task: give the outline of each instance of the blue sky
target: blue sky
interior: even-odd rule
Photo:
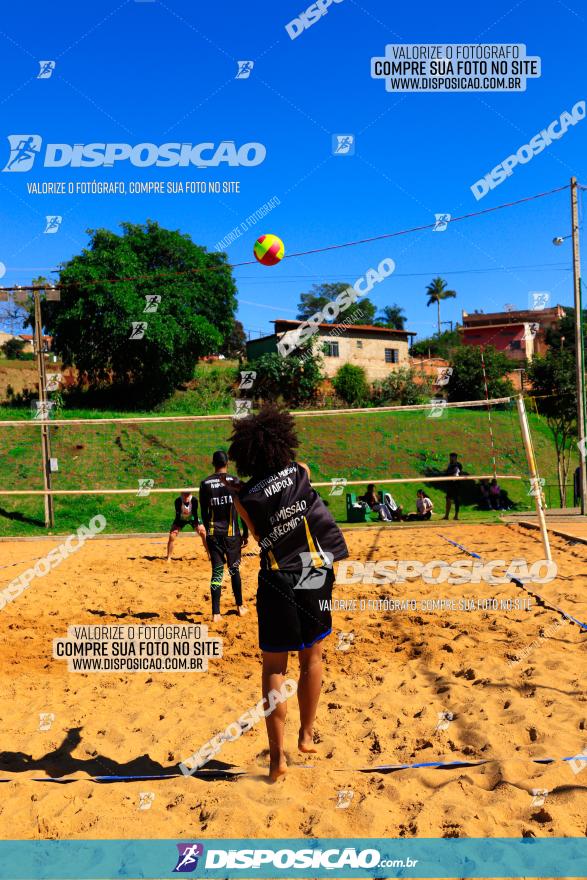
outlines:
[[[431,223],[435,213],[468,214],[567,184],[572,173],[587,184],[587,120],[580,122],[477,203],[469,187],[587,94],[579,35],[586,22],[579,2],[517,2],[398,5],[378,0],[343,0],[293,41],[284,27],[306,7],[306,0],[285,0],[270,7],[231,0],[206,6],[178,0],[146,2],[107,0],[99,4],[35,3],[5,9],[1,26],[0,163],[7,161],[9,133],[39,133],[45,143],[261,142],[268,148],[265,162],[254,168],[133,168],[128,162],[112,169],[34,168],[22,174],[0,173],[0,260],[7,268],[0,285],[23,284],[74,255],[87,243],[86,229],[151,219],[186,232],[209,249],[274,195],[281,205],[228,248],[231,263],[250,260],[256,235],[269,231],[281,237],[289,254]],[[572,302],[571,250],[569,242],[553,248],[552,237],[570,232],[568,190],[556,195],[453,225],[441,234],[429,231],[332,252],[285,260],[278,267],[248,266],[235,270],[239,293],[239,318],[252,333],[270,332],[273,317],[294,317],[299,294],[320,281],[353,281],[387,256],[396,262],[396,272],[372,291],[375,304],[399,303],[408,315],[407,328],[424,337],[435,330],[435,308],[426,308],[425,285],[440,274],[459,295],[443,307],[443,320],[459,320],[463,309],[498,310],[508,303],[525,308],[530,290],[551,291],[553,304]],[[526,43],[528,54],[542,58],[542,76],[520,93],[394,94],[370,76],[370,57],[383,55],[386,43]],[[241,194],[136,196],[28,195],[25,184],[32,181],[126,180],[240,180]],[[355,156],[332,156],[332,133],[355,134]],[[38,60],[55,59],[56,68],[50,79],[37,79]],[[255,61],[250,79],[235,79],[238,59]],[[46,214],[64,216],[58,234],[44,234]]]

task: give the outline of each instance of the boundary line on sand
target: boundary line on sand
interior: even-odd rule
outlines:
[[[547,523],[547,529],[555,535],[563,538],[567,540],[587,545],[587,538],[582,538],[552,527],[548,525],[548,520]],[[539,530],[539,526],[535,523],[528,521],[520,520],[512,524],[535,530]]]

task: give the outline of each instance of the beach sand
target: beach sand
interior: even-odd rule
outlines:
[[[260,699],[260,667],[254,601],[258,560],[243,559],[243,584],[250,615],[237,618],[226,578],[223,593],[224,622],[209,631],[223,639],[223,658],[210,660],[208,672],[74,673],[52,655],[52,638],[65,636],[68,625],[209,623],[208,564],[198,537],[184,534],[176,541],[176,559],[169,564],[164,560],[165,538],[93,539],[1,610],[0,747],[0,784],[0,835],[2,839],[352,837],[457,837],[582,836],[586,834],[587,764],[537,764],[536,759],[569,757],[587,751],[586,634],[534,597],[529,610],[334,611],[334,634],[325,641],[325,679],[316,728],[317,755],[300,755],[296,750],[297,705],[291,700],[286,738],[290,767],[287,777],[268,785],[265,726],[261,722],[235,742],[226,742],[211,766],[244,771],[239,778],[211,780],[192,777],[110,784],[89,781],[95,775],[168,773]],[[351,560],[453,560],[469,558],[439,537],[440,533],[487,559],[543,558],[538,534],[516,525],[474,526],[446,523],[410,528],[389,526],[345,531]],[[344,600],[470,598],[530,598],[516,585],[429,585],[418,579],[402,584],[339,584],[334,597]],[[582,621],[587,621],[587,546],[552,537],[553,554],[560,570],[554,582],[528,588]],[[2,587],[60,541],[1,542]],[[379,765],[485,760],[480,766],[445,769],[418,768],[385,773],[372,769]],[[66,786],[33,779],[65,776],[77,779]],[[40,712],[54,715],[49,730],[40,730]],[[150,809],[139,809],[140,793],[149,793]],[[354,633],[347,651],[337,633]],[[297,677],[297,656],[291,655],[289,673]]]

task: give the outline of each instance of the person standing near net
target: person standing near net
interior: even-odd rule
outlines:
[[[251,478],[234,494],[237,509],[261,547],[260,568],[258,579],[257,604],[259,643],[262,653],[262,694],[273,709],[266,718],[270,758],[270,779],[275,780],[287,770],[284,746],[286,702],[280,702],[273,708],[270,695],[281,689],[287,669],[289,652],[298,651],[300,672],[297,692],[300,716],[298,747],[301,752],[314,752],[313,737],[314,725],[322,684],[322,641],[332,632],[331,603],[334,580],[333,562],[348,557],[348,551],[343,535],[324,503],[311,485],[309,467],[295,459],[298,442],[294,419],[288,411],[269,404],[257,414],[240,419],[235,424],[228,453],[239,474]]]
[[[248,528],[244,520],[241,534],[238,515],[228,485],[236,486],[239,482],[237,478],[227,473],[228,456],[225,451],[220,450],[213,453],[212,462],[215,472],[200,483],[200,498],[201,514],[205,529],[206,541],[212,568],[211,585],[210,583],[213,622],[221,622],[220,602],[224,570],[224,565],[227,564],[234,596],[239,616],[245,615],[248,611],[243,602],[240,570],[241,558],[241,549],[248,542]]]
[[[448,520],[450,514],[452,501],[454,503],[455,511],[454,520],[458,520],[460,505],[460,497],[457,481],[452,481],[447,484],[446,495],[446,508],[444,520]],[[458,454],[452,451],[449,455],[449,463],[445,473],[446,476],[459,477],[464,473],[462,464],[458,460]]]
[[[179,533],[186,525],[190,525],[200,536],[206,548],[205,535],[205,530],[198,517],[198,502],[196,497],[189,491],[184,491],[179,497],[175,499],[175,517],[170,529],[167,548],[167,562],[171,562],[173,549],[176,537]]]

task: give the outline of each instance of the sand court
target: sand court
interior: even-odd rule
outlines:
[[[325,678],[317,724],[317,755],[300,755],[296,749],[295,704],[286,730],[289,774],[272,786],[265,781],[268,762],[263,719],[242,736],[226,741],[200,777],[181,775],[178,765],[260,700],[260,659],[257,644],[255,601],[257,559],[246,555],[242,564],[244,596],[251,614],[237,617],[227,576],[222,594],[223,623],[210,625],[209,568],[199,537],[181,534],[173,563],[165,562],[165,538],[92,539],[43,577],[38,577],[0,611],[1,657],[0,827],[3,838],[128,838],[362,836],[420,837],[581,836],[586,833],[587,762],[561,760],[587,752],[586,633],[553,609],[557,605],[576,619],[587,623],[587,547],[553,535],[551,544],[559,575],[551,582],[522,589],[512,584],[429,584],[419,577],[402,583],[353,583],[336,586],[332,636],[325,641]],[[208,657],[208,671],[70,672],[65,660],[53,659],[53,639],[64,638],[68,627],[186,626],[209,624],[209,637],[222,639],[222,657]],[[375,527],[345,531],[351,560],[464,560],[467,555],[441,538],[441,534],[488,559],[543,559],[539,536],[518,525],[436,525],[426,528]],[[2,588],[60,541],[2,542]],[[141,777],[138,781],[97,783],[94,777]],[[297,657],[291,655],[288,676],[297,678]],[[485,611],[480,600],[498,601]]]

